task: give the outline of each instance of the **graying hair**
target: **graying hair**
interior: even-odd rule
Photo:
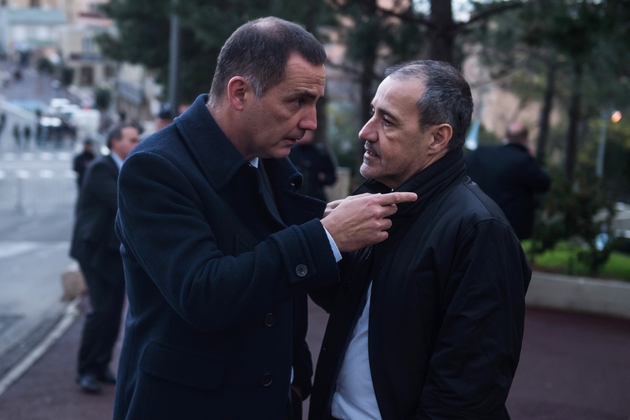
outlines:
[[[419,80],[424,86],[424,92],[416,103],[419,116],[419,124],[421,131],[429,126],[447,123],[453,128],[453,134],[447,149],[452,150],[463,147],[465,140],[466,133],[470,125],[473,108],[473,102],[469,85],[460,72],[447,63],[429,60],[418,60],[401,64],[387,69],[385,74],[395,80],[408,80],[414,78]]]

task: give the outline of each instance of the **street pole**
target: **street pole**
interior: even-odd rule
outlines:
[[[608,115],[610,114],[610,111],[601,111],[601,121],[599,142],[598,149],[597,161],[596,170],[596,174],[601,180],[603,177],[603,173],[604,157],[606,136]]]
[[[603,170],[605,154],[605,148],[607,128],[607,119],[610,118],[613,123],[619,122],[622,118],[621,111],[609,109],[601,112],[601,118],[600,136],[599,140],[597,162],[596,170],[596,174],[601,180],[603,177]]]
[[[169,103],[173,117],[177,117],[179,115],[178,108],[179,110],[180,70],[179,66],[180,44],[180,34],[178,18],[176,12],[177,0],[172,0],[173,12],[172,10],[170,21],[170,36],[169,59]]]

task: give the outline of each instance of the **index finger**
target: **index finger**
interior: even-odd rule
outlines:
[[[409,192],[392,192],[394,193],[380,194],[376,198],[379,204],[383,206],[400,203],[407,202],[412,202],[417,200],[417,194]]]

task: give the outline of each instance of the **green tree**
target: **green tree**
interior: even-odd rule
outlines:
[[[598,116],[603,108],[627,104],[630,98],[627,63],[629,50],[627,42],[629,3],[613,0],[592,1],[582,0],[537,0],[527,2],[523,8],[514,13],[497,16],[485,29],[482,40],[485,63],[493,69],[494,74],[502,77],[511,72],[511,82],[509,87],[519,95],[542,100],[542,108],[539,121],[539,136],[537,142],[537,156],[540,161],[544,160],[550,130],[549,119],[555,97],[565,107],[567,119],[564,147],[565,160],[564,165],[565,175],[569,180],[573,179],[580,145],[588,130],[580,129],[588,119]]]
[[[224,42],[237,27],[249,20],[264,16],[274,15],[292,21],[305,23],[305,27],[312,31],[321,22],[326,22],[326,9],[322,2],[310,2],[304,3],[285,0],[235,0],[228,2],[210,2],[199,0],[179,1],[174,10],[172,0],[113,0],[102,6],[104,13],[115,21],[119,33],[115,36],[103,33],[97,40],[102,49],[104,55],[117,61],[143,65],[152,71],[158,83],[168,87],[169,38],[171,13],[178,14],[181,31],[180,73],[181,81],[181,97],[183,101],[192,102],[198,94],[209,91],[218,55]]]
[[[520,1],[497,1],[476,5],[476,11],[466,22],[456,22],[453,15],[452,1],[431,0],[428,14],[417,7],[417,2],[406,2],[395,0],[385,7],[383,3],[376,0],[330,0],[330,4],[338,15],[338,29],[347,48],[346,57],[351,64],[343,66],[359,85],[361,101],[359,115],[362,122],[368,121],[371,114],[371,102],[378,83],[382,78],[385,67],[400,61],[422,58],[451,62],[456,68],[460,66],[464,56],[462,47],[473,27],[495,15],[522,6]],[[358,168],[362,162],[363,146],[358,142],[354,172],[356,175],[353,183],[358,184]]]

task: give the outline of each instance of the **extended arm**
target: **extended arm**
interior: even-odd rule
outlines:
[[[121,172],[117,232],[122,241],[125,253],[131,253],[173,309],[190,324],[203,331],[212,332],[228,330],[241,320],[254,315],[265,315],[264,309],[304,293],[317,286],[336,282],[338,277],[336,264],[321,222],[314,220],[299,226],[292,226],[271,235],[248,252],[241,253],[236,256],[228,255],[220,249],[208,218],[210,213],[204,207],[194,186],[174,164],[160,156],[148,153],[139,153],[129,157]],[[231,210],[227,207],[214,209],[213,214],[225,214]],[[223,206],[221,200],[216,200],[216,206]]]

